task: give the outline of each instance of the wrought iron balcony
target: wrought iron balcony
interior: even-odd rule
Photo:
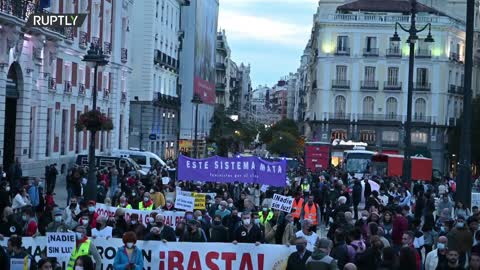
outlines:
[[[429,49],[418,49],[415,55],[416,58],[431,58],[431,50]]]
[[[400,91],[402,88],[402,82],[398,82],[385,81],[384,84],[384,90],[391,91]]]
[[[364,90],[378,90],[378,81],[372,81],[366,80],[368,81],[361,81],[361,89]]]
[[[87,48],[88,42],[88,34],[86,32],[80,31],[79,34],[79,47],[84,48],[84,49]]]
[[[72,92],[72,86],[70,81],[66,80],[64,82],[64,93],[67,94],[71,94]]]
[[[398,115],[394,113],[388,113],[384,115],[384,119],[387,121],[402,121],[402,116],[400,115]]]
[[[368,57],[374,57],[379,56],[379,49],[377,48],[364,48],[363,51],[363,56]]]
[[[349,56],[350,54],[350,48],[342,47],[337,47],[335,53],[335,55],[340,56]]]
[[[330,119],[339,120],[350,120],[350,113],[340,112],[337,112],[333,113],[329,113],[329,117]]]
[[[86,89],[84,84],[80,83],[78,88],[78,92],[79,96],[85,96],[86,94]]]
[[[124,91],[122,91],[121,94],[121,102],[124,103],[127,101],[127,93]]]
[[[76,29],[69,27],[67,28],[65,28],[65,35],[67,39],[68,40],[73,41],[74,39],[74,37]]]
[[[122,63],[126,63],[128,59],[128,50],[125,48],[121,48],[121,61]]]
[[[348,80],[332,80],[332,88],[339,89],[350,89],[350,81]]]
[[[448,89],[448,93],[456,94],[456,86],[451,84],[450,84]]]
[[[431,116],[426,116],[422,114],[419,114],[415,113],[412,118],[412,121],[417,122],[430,122],[431,120]]]
[[[104,88],[103,91],[103,98],[105,99],[109,99],[110,95],[110,90],[108,88]]]
[[[112,47],[110,42],[104,42],[103,50],[104,54],[109,55],[111,54]]]
[[[99,46],[100,45],[99,42],[100,44],[100,39],[97,37],[91,37],[91,44],[92,42],[95,46]]]
[[[27,20],[30,15],[31,14],[35,12],[37,8],[36,1],[32,0],[0,0],[0,12],[8,14],[23,20]]]
[[[52,77],[50,77],[48,81],[48,87],[49,91],[54,91],[52,92],[56,91],[56,78]]]
[[[414,85],[414,91],[425,92],[427,92],[431,90],[431,84],[426,82],[415,82]]]
[[[402,57],[402,53],[400,49],[400,48],[393,47],[395,48],[390,48],[386,50],[386,57],[399,57],[401,58]]]

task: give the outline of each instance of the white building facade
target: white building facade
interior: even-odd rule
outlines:
[[[133,11],[133,39],[135,43],[135,49],[132,53],[132,61],[133,73],[130,81],[131,97],[130,101],[131,105],[130,117],[129,146],[153,152],[164,158],[175,158],[177,150],[180,103],[178,84],[179,70],[179,58],[183,33],[180,31],[181,13],[181,6],[185,4],[185,0],[144,0],[135,1]]]
[[[307,90],[305,120],[308,124],[305,131],[308,140],[329,142],[335,139],[362,141],[368,143],[370,149],[381,151],[402,152],[407,106],[408,54],[407,34],[399,31],[402,42],[389,42],[394,32],[396,21],[408,27],[410,20],[410,15],[403,15],[406,11],[394,1],[387,1],[379,8],[379,1],[368,1],[360,0],[341,5],[340,1],[326,1],[325,6],[320,2],[318,12],[315,17],[313,48],[311,56],[313,57],[312,75]],[[433,158],[434,168],[444,172],[447,166],[446,159],[449,128],[455,125],[462,112],[463,72],[465,33],[463,22],[443,14],[431,8],[419,4],[419,10],[417,21],[419,25],[432,24],[432,35],[436,42],[430,44],[423,42],[428,32],[421,33],[416,44],[414,78],[412,143],[418,154]]]
[[[57,163],[62,172],[73,162],[77,154],[87,153],[90,135],[86,132],[76,132],[74,125],[80,114],[92,109],[92,91],[94,79],[93,69],[88,68],[82,60],[91,42],[97,43],[103,47],[105,54],[109,55],[109,63],[102,72],[98,73],[97,87],[98,91],[98,109],[113,119],[114,129],[109,132],[99,132],[96,142],[97,153],[107,153],[113,148],[120,148],[127,145],[128,116],[129,106],[127,102],[128,96],[126,87],[131,69],[128,65],[129,36],[128,25],[133,0],[118,1],[102,0],[83,0],[73,1],[59,0],[46,7],[51,13],[89,13],[82,27],[75,29],[62,29],[54,31],[44,28],[29,28],[24,26],[30,11],[37,7],[22,1],[12,1],[10,5],[1,6],[0,11],[0,152],[4,167],[10,166],[14,160],[18,160],[22,165],[24,176],[42,176],[46,164]]]

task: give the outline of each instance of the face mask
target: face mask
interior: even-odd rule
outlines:
[[[149,217],[148,219],[149,223],[154,223],[154,218],[153,217]]]
[[[444,250],[446,248],[445,244],[441,243],[438,243],[437,245],[437,249],[442,250]]]
[[[220,204],[218,207],[218,210],[223,210],[222,206]]]
[[[250,225],[251,220],[249,217],[248,219],[244,219],[243,222],[244,225]]]
[[[10,191],[10,186],[7,186],[6,189],[7,192]]]
[[[88,225],[89,221],[88,219],[82,219],[82,223],[84,226]]]
[[[149,200],[149,198],[148,197],[144,197],[144,202],[148,202]]]
[[[91,213],[95,211],[95,207],[91,206],[88,207],[89,212],[91,212]]]
[[[126,244],[127,248],[131,249],[133,247],[134,243],[130,242],[129,242]]]
[[[313,227],[309,227],[308,230],[309,232],[313,232],[314,230],[314,228]]]
[[[299,252],[303,252],[305,249],[306,248],[304,244],[297,244],[296,246],[296,250]]]
[[[365,216],[362,216],[362,220],[365,221],[369,218]]]
[[[27,216],[23,215],[22,218],[23,221],[27,221]]]
[[[75,269],[73,270],[84,270],[84,267],[82,266],[75,266]]]
[[[83,234],[78,232],[74,233],[76,234],[76,239],[79,240],[83,238]]]
[[[229,203],[228,205],[231,209],[233,207],[233,203]]]
[[[62,216],[55,216],[55,222],[61,222],[62,220]]]
[[[464,227],[464,223],[462,222],[457,222],[456,227],[459,228],[463,228]]]
[[[197,220],[201,221],[203,218],[202,216],[199,216],[198,215]]]
[[[70,206],[72,208],[76,208],[77,204],[78,203],[71,203]]]
[[[213,224],[217,226],[219,226],[221,223],[221,221],[216,220],[212,222],[214,223]]]
[[[132,196],[136,196],[136,193],[132,193]]]
[[[268,208],[262,208],[263,213],[264,212],[267,212],[268,210]]]
[[[187,229],[188,232],[192,232],[193,231],[193,227],[188,226]]]
[[[131,222],[132,225],[136,225],[137,223],[137,221],[133,220]]]
[[[443,233],[444,232],[446,231],[446,228],[443,226],[441,226],[440,229]]]
[[[254,219],[254,223],[258,225],[259,223],[260,225],[260,219],[256,218],[258,219]]]

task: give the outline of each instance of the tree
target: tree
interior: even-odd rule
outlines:
[[[288,157],[294,157],[298,155],[301,150],[299,146],[298,141],[296,137],[290,133],[283,131],[277,131],[274,137],[271,142],[267,144],[267,150],[272,153],[277,154],[281,156]]]

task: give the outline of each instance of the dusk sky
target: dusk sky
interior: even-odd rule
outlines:
[[[226,30],[227,39],[232,52],[231,58],[238,64],[242,62],[251,64],[251,71],[252,87],[256,88],[259,84],[271,86],[290,72],[295,72],[299,65],[301,55],[309,38],[315,12],[318,4],[318,0],[220,0],[219,27]]]

